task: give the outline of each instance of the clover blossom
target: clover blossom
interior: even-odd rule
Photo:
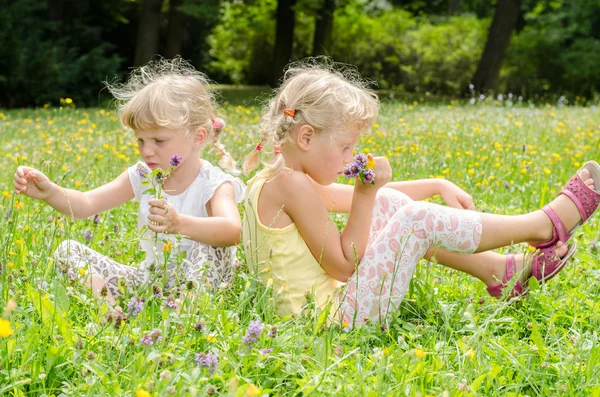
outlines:
[[[179,166],[183,158],[176,153],[172,156],[171,155],[170,162],[171,166],[175,167]]]
[[[135,317],[143,310],[144,302],[142,299],[138,298],[132,297],[129,303],[128,304],[128,312],[131,316]]]
[[[214,353],[205,353],[201,352],[196,354],[195,359],[198,366],[203,367],[207,367],[212,375],[215,371],[217,367],[219,359],[218,354]]]
[[[245,337],[243,338],[243,342],[247,345],[251,345],[255,343],[260,335],[264,327],[259,320],[254,320],[249,323],[246,333]]]
[[[366,155],[362,153],[357,153],[354,158],[354,161],[349,164],[344,168],[343,172],[345,177],[349,178],[353,178],[360,177],[361,181],[366,184],[368,183],[373,184],[375,180],[376,175],[374,171],[375,162],[373,156],[370,154]]]

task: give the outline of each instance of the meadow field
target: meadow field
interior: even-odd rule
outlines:
[[[89,276],[87,269],[72,272],[53,260],[53,252],[63,239],[75,239],[123,263],[136,264],[142,260],[134,202],[80,222],[61,215],[46,204],[13,194],[12,177],[17,165],[34,165],[62,186],[87,190],[109,181],[139,159],[134,136],[121,128],[113,108],[79,109],[68,99],[61,108],[0,110],[0,311],[0,396],[168,396],[172,395],[281,396],[600,396],[600,232],[598,215],[577,231],[578,248],[574,259],[561,274],[543,286],[533,282],[527,299],[511,303],[492,299],[477,279],[423,260],[416,271],[407,297],[386,328],[375,324],[352,330],[342,324],[327,324],[308,298],[303,316],[280,318],[274,314],[273,298],[278,292],[249,272],[241,249],[234,277],[211,296],[205,288],[175,298],[174,305],[165,305],[167,297],[145,290],[123,299],[123,314],[93,296],[78,280]],[[395,179],[448,178],[471,194],[479,211],[517,214],[537,209],[557,195],[561,187],[586,159],[600,160],[600,110],[593,106],[565,106],[561,103],[531,105],[507,98],[463,102],[423,103],[416,101],[385,100],[373,132],[361,139],[359,150],[387,156],[392,165]],[[251,102],[240,104],[224,102],[221,112],[228,123],[222,140],[235,158],[240,159],[257,143],[260,106]],[[138,309],[127,306],[131,298],[145,299]],[[216,164],[215,154],[207,150],[204,157]],[[514,252],[526,252],[525,244],[510,248]],[[333,215],[341,226],[345,216]]]

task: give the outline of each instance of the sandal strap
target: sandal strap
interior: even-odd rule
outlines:
[[[589,188],[584,182],[578,174],[576,174],[569,180],[561,192],[570,198],[577,207],[581,216],[583,223],[593,214],[600,203],[600,193],[597,192]]]
[[[511,253],[509,253],[506,257],[506,261],[505,274],[502,281],[502,284],[506,284],[513,277],[516,272],[516,264],[515,255]]]
[[[546,242],[532,245],[537,248],[544,248],[553,246],[559,241],[565,243],[571,238],[571,234],[566,231],[566,227],[553,208],[546,204],[542,209],[550,219],[553,224],[553,235],[552,239]]]

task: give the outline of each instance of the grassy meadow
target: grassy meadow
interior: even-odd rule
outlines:
[[[214,293],[185,294],[175,300],[179,310],[171,309],[149,291],[138,291],[145,300],[140,313],[127,312],[127,296],[123,315],[95,297],[77,280],[89,276],[85,268],[74,274],[52,260],[52,253],[63,239],[76,239],[122,263],[135,264],[141,261],[135,202],[78,222],[61,215],[44,203],[13,194],[12,179],[17,165],[33,165],[62,186],[87,190],[109,181],[139,159],[134,138],[121,128],[113,108],[79,109],[67,100],[62,108],[0,111],[0,193],[0,311],[0,396],[167,396],[171,395],[284,396],[600,396],[600,295],[599,216],[592,219],[575,234],[579,243],[575,258],[561,274],[546,285],[534,285],[527,299],[511,304],[490,298],[483,284],[471,277],[422,260],[403,305],[386,328],[373,324],[354,330],[324,323],[309,302],[300,318],[274,316],[273,289],[248,271],[241,251],[234,279]],[[560,188],[586,159],[600,160],[600,110],[592,106],[533,105],[487,99],[474,104],[454,102],[434,103],[384,101],[377,126],[361,140],[360,150],[389,157],[397,180],[443,177],[452,180],[473,196],[479,211],[515,214],[538,209],[558,194]],[[221,111],[228,123],[222,141],[238,160],[257,143],[260,106],[252,103],[236,104],[225,102]],[[205,158],[216,164],[215,154],[206,151]],[[513,252],[525,252],[525,245],[512,247]],[[343,223],[345,217],[335,215],[336,222]]]

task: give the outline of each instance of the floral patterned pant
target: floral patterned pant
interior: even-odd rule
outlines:
[[[233,262],[235,258],[235,247],[215,247],[195,242],[187,257],[181,264],[175,263],[170,263],[166,265],[167,278],[161,268],[152,272],[147,265],[139,268],[121,264],[74,240],[65,240],[59,246],[54,254],[56,259],[69,267],[74,267],[78,269],[88,267],[88,276],[95,275],[100,275],[107,284],[111,294],[115,297],[121,295],[119,283],[132,293],[142,285],[150,286],[156,284],[167,289],[176,285],[181,285],[190,281],[207,283],[214,287],[231,277]],[[162,281],[166,279],[166,283]]]
[[[431,246],[459,253],[473,253],[479,245],[482,228],[481,218],[477,212],[451,208],[444,206],[412,200],[404,194],[390,188],[383,188],[378,191],[373,213],[371,231],[365,253],[355,273],[348,281],[341,293],[340,317],[350,325],[357,326],[369,321],[386,322],[387,313],[396,309],[406,293],[416,265]]]

